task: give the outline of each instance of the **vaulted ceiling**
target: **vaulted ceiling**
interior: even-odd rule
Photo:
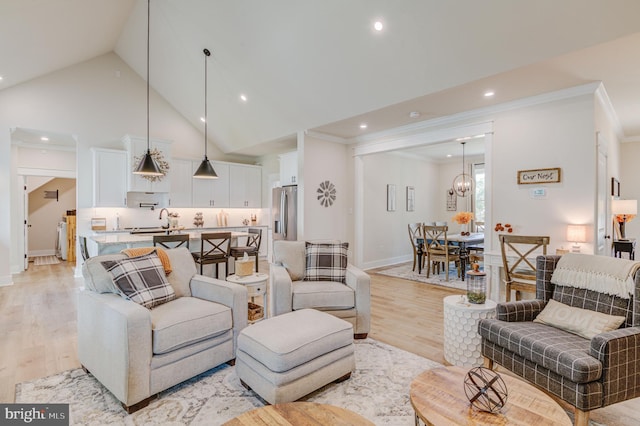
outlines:
[[[311,130],[349,143],[360,136],[398,126],[595,81],[602,81],[620,120],[620,136],[630,141],[640,136],[640,2],[633,0],[547,0],[525,1],[499,0],[271,0],[152,0],[150,26],[150,85],[199,129],[204,107],[204,47],[213,52],[208,63],[208,98],[209,136],[224,152],[259,155],[294,137],[299,130]],[[146,79],[147,0],[1,0],[0,5],[0,90],[114,50],[140,76]],[[482,96],[487,89],[496,92],[490,99]],[[372,27],[377,20],[384,25],[380,32]]]

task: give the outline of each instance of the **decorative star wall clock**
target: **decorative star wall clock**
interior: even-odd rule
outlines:
[[[321,182],[317,191],[317,198],[322,206],[327,207],[332,205],[336,199],[336,190],[334,184],[327,180],[328,181]]]

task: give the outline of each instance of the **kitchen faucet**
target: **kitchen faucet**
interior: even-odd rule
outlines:
[[[160,210],[159,219],[160,220],[162,220],[162,215],[166,210],[167,216],[167,226],[162,226],[162,228],[167,229],[171,228],[170,227],[170,214],[167,208],[163,208]]]

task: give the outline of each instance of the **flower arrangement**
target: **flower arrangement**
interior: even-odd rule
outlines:
[[[632,214],[622,215],[624,214],[617,214],[614,216],[614,220],[618,223],[629,222],[637,215]]]
[[[497,232],[506,231],[507,233],[511,233],[513,232],[513,228],[511,224],[507,223],[503,224],[499,222],[499,224],[498,222],[494,228],[494,230]]]
[[[457,223],[460,224],[468,224],[474,218],[474,214],[471,212],[458,212],[453,216],[452,220]]]

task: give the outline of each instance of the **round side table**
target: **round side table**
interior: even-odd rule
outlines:
[[[237,284],[243,285],[247,288],[248,294],[252,303],[256,302],[254,297],[263,296],[263,317],[256,321],[267,318],[267,312],[268,300],[267,287],[268,275],[263,273],[255,273],[250,275],[244,276],[231,275],[226,278],[227,281]],[[254,320],[249,322],[255,322]]]
[[[496,302],[488,300],[483,304],[472,304],[467,301],[466,296],[452,295],[444,298],[444,358],[453,365],[473,367],[482,366],[483,360],[481,353],[481,338],[477,331],[478,323],[480,319],[496,317]]]

